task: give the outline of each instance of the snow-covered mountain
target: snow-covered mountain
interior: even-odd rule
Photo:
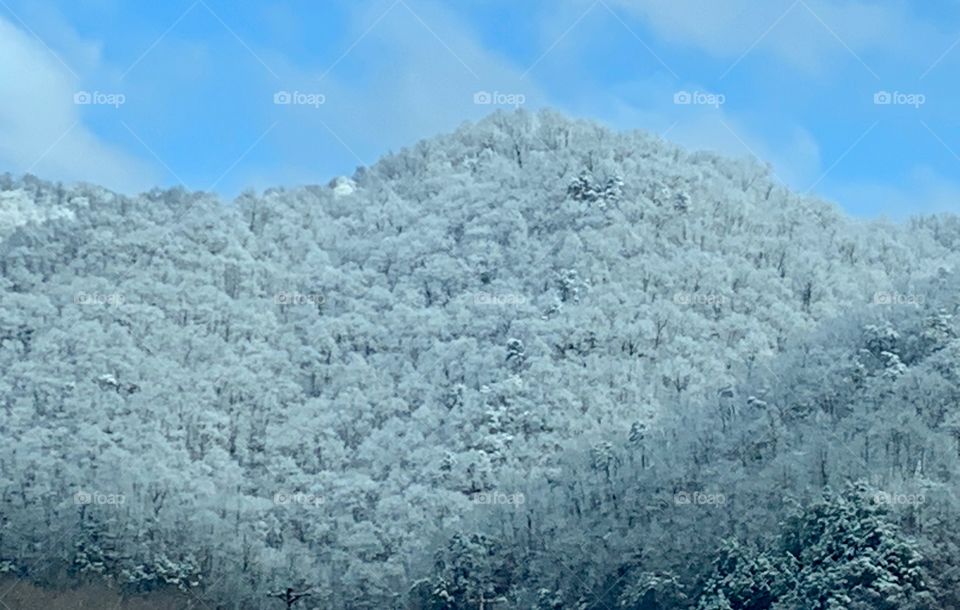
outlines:
[[[74,213],[70,208],[56,205],[42,205],[34,200],[31,194],[22,188],[0,191],[0,239],[10,234],[18,227],[30,224],[40,224],[52,219],[74,219]]]
[[[960,225],[956,217],[923,218],[899,225],[852,220],[831,204],[789,192],[756,163],[685,150],[642,132],[620,133],[550,112],[499,114],[408,148],[324,186],[249,192],[228,206],[211,194],[159,189],[131,199],[90,185],[67,188],[30,178],[0,180],[0,387],[1,563],[7,571],[44,583],[49,565],[116,578],[132,588],[182,587],[253,609],[265,590],[312,587],[335,608],[395,607],[398,593],[412,607],[461,608],[480,595],[503,598],[508,607],[589,608],[733,607],[723,565],[711,576],[711,559],[735,556],[719,540],[746,535],[772,557],[735,552],[793,583],[822,577],[779,565],[797,530],[775,530],[790,501],[807,502],[816,490],[863,478],[912,493],[911,481],[943,486],[955,482],[949,407],[935,417],[906,405],[948,403],[955,390],[944,349],[956,349],[955,293]],[[869,413],[851,405],[868,404],[905,421],[894,445],[891,429],[870,437]],[[913,548],[887,529],[883,549],[917,571]],[[823,514],[855,512],[857,489],[826,496]],[[911,577],[898,586],[922,601],[931,583]],[[769,598],[789,609],[807,602],[793,588]],[[777,492],[763,519],[742,507]],[[823,440],[823,429],[842,434],[853,457]],[[646,536],[673,529],[702,537],[678,541]],[[910,533],[933,518],[899,514]],[[806,524],[819,519],[815,503],[795,518]],[[944,503],[936,519],[953,515]]]

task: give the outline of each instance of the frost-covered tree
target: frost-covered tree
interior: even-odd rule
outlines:
[[[697,606],[722,540],[742,539],[751,548],[775,535],[791,501],[806,504],[820,487],[864,478],[888,493],[923,494],[928,503],[892,505],[889,518],[945,568],[926,579],[940,606],[956,605],[960,543],[950,529],[960,509],[947,493],[960,471],[957,279],[958,223],[948,216],[895,225],[849,220],[827,203],[785,191],[762,165],[687,151],[642,132],[620,133],[554,113],[501,113],[397,152],[328,185],[246,192],[228,205],[209,194],[157,189],[131,198],[89,185],[67,187],[31,177],[0,176],[0,531],[0,569],[49,585],[56,574],[113,579],[136,591],[181,587],[239,608],[263,605],[266,592],[311,585],[334,607],[396,607],[418,581],[417,600],[446,590],[445,604],[473,604],[467,598],[504,598],[514,607]],[[458,552],[446,548],[455,533],[469,531],[495,542],[492,556],[466,536]],[[478,499],[523,492],[524,503],[491,507]],[[682,504],[695,493],[715,504]],[[717,603],[736,604],[721,586]],[[472,564],[485,584],[463,575]],[[444,568],[432,559],[445,548]]]

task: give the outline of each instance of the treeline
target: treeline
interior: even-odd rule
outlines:
[[[468,600],[480,597],[509,599],[508,607],[540,608],[723,609],[948,608],[960,606],[960,550],[955,524],[960,511],[955,488],[960,469],[960,320],[957,316],[957,274],[952,272],[920,288],[916,295],[925,305],[885,307],[840,317],[809,336],[796,338],[769,368],[688,412],[672,412],[653,430],[638,427],[614,439],[569,453],[555,476],[536,480],[515,478],[509,486],[529,499],[523,506],[493,506],[436,554],[435,575],[417,585],[421,608],[472,608]]]
[[[955,217],[922,218],[902,226],[853,221],[826,203],[789,193],[757,164],[688,152],[643,133],[617,133],[550,113],[493,114],[491,118],[401,151],[328,186],[248,192],[231,202],[174,188],[127,198],[90,185],[67,187],[28,177],[0,177],[0,518],[0,571],[42,584],[70,575],[107,577],[136,592],[174,587],[236,608],[263,607],[263,591],[312,588],[310,603],[348,609],[440,604],[457,609],[490,597],[509,607],[680,607],[723,596],[736,607],[728,581],[745,578],[731,556],[762,563],[783,576],[773,602],[786,609],[819,556],[782,564],[793,540],[821,511],[864,515],[864,528],[883,528],[881,550],[932,541],[930,520],[952,516],[935,490],[947,490],[957,449],[948,429],[955,379],[933,367],[951,351],[960,223]],[[932,482],[919,518],[899,504],[880,516],[856,482],[884,492],[914,494],[919,480]],[[903,580],[904,594],[946,594],[935,576]],[[939,556],[921,547],[919,565]]]

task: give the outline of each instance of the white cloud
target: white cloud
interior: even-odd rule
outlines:
[[[38,40],[9,21],[0,17],[0,167],[13,173],[33,173],[43,178],[94,182],[126,192],[149,187],[156,177],[149,166],[128,156],[120,148],[101,141],[84,123],[80,107],[74,103],[74,94],[82,87],[69,68]]]
[[[348,106],[363,111],[344,115],[364,116],[364,120],[352,122],[351,128],[366,130],[365,137],[382,140],[386,132],[391,143],[411,144],[417,139],[456,127],[466,118],[482,116],[497,108],[513,108],[508,105],[496,105],[497,101],[506,102],[504,96],[488,105],[474,103],[474,93],[481,92],[522,95],[525,105],[543,104],[544,96],[534,82],[523,78],[523,69],[485,48],[472,31],[440,3],[404,2],[396,5],[354,49],[350,55],[362,59],[374,78],[366,80],[363,87],[357,87],[354,75],[335,69],[326,79],[337,88]],[[355,14],[357,35],[383,13],[366,11]],[[351,62],[349,55],[339,67],[344,69]]]
[[[256,50],[280,76],[278,86],[287,91],[314,92],[325,95],[325,103],[316,108],[312,106],[283,105],[270,107],[270,119],[278,121],[272,142],[281,144],[286,162],[283,167],[253,169],[245,175],[259,185],[286,181],[326,183],[334,174],[348,174],[360,163],[373,163],[384,153],[415,144],[418,140],[453,130],[468,119],[477,119],[499,109],[513,110],[518,99],[529,109],[545,105],[546,97],[532,79],[522,78],[524,68],[484,47],[475,32],[441,3],[408,1],[394,4],[351,5],[349,33],[343,36],[343,52],[319,60],[314,58],[308,63],[267,51]],[[227,182],[228,192],[244,188],[234,175]],[[474,103],[477,92],[491,93],[490,103]]]
[[[886,183],[846,181],[825,190],[826,195],[839,203],[850,211],[859,215],[877,216],[882,215],[895,220],[901,220],[911,215],[940,213],[945,212],[960,213],[960,183],[949,179],[927,166],[918,166],[895,184]]]
[[[819,69],[830,59],[846,54],[855,54],[864,61],[863,54],[878,49],[902,56],[928,57],[930,51],[946,40],[936,28],[916,18],[900,3],[877,4],[850,0],[773,0],[765,3],[752,0],[670,0],[607,0],[614,6],[638,17],[659,36],[668,42],[694,48],[735,61],[745,54],[766,51],[793,65],[809,70]]]
[[[681,105],[673,103],[674,95],[679,90],[690,92],[710,92],[708,88],[692,84],[678,89],[665,80],[635,81],[629,90],[621,90],[619,96],[611,95],[603,107],[583,103],[586,114],[604,116],[609,124],[618,129],[642,129],[662,135],[665,139],[679,144],[690,150],[706,150],[732,157],[755,157],[760,164],[770,163],[778,179],[793,190],[804,192],[820,179],[823,170],[820,147],[812,132],[798,125],[788,125],[780,120],[774,129],[768,121],[762,128],[749,114],[735,113],[725,105],[714,106],[693,104]],[[642,100],[642,106],[628,102],[627,100]]]
[[[758,133],[746,123],[733,117],[720,114],[702,114],[691,119],[682,119],[666,137],[689,148],[709,150],[733,157],[754,157],[761,163],[769,163],[779,179],[793,190],[805,191],[818,179],[821,162],[819,146],[811,133],[798,126],[787,129],[780,138]]]

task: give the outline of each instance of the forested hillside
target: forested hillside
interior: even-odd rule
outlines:
[[[901,225],[853,220],[828,203],[788,192],[760,164],[687,151],[642,132],[620,133],[552,113],[502,113],[406,149],[323,186],[248,192],[231,202],[174,188],[127,198],[94,186],[65,187],[29,177],[0,176],[0,573],[41,584],[102,577],[137,592],[173,588],[229,608],[283,607],[265,594],[287,588],[313,591],[296,608],[414,608],[454,610],[479,607],[553,609],[835,609],[960,607],[960,505],[955,498],[960,462],[960,218],[926,217]]]

